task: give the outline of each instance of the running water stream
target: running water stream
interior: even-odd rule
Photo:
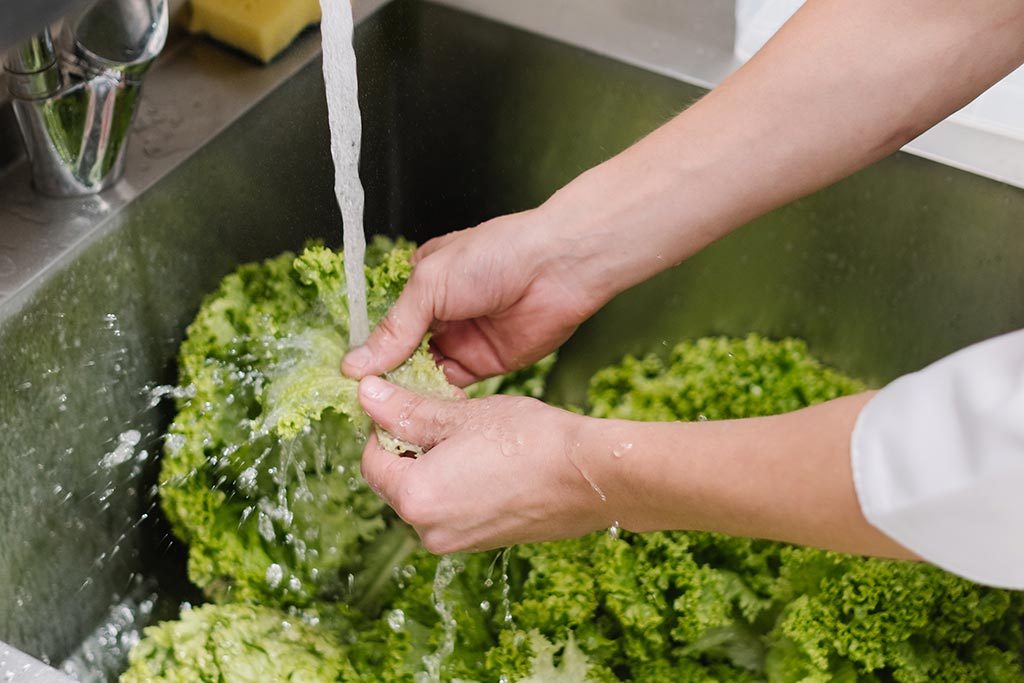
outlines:
[[[321,0],[322,24],[323,72],[325,81],[331,139],[331,150],[335,171],[335,191],[343,222],[343,246],[349,318],[349,335],[350,349],[363,344],[369,335],[369,326],[366,302],[366,286],[364,269],[365,239],[363,224],[364,194],[359,175],[359,163],[361,140],[361,121],[358,100],[356,62],[353,46],[353,15],[350,0]]]
[[[363,224],[364,194],[359,175],[359,163],[361,139],[361,121],[358,101],[356,61],[353,46],[353,15],[350,0],[320,0],[322,12],[323,73],[325,81],[331,137],[331,149],[335,172],[335,192],[342,216],[344,258],[349,320],[349,347],[353,348],[363,344],[369,335],[364,265],[366,244]],[[436,651],[423,658],[424,671],[415,677],[417,682],[438,683],[441,678],[441,667],[455,647],[456,621],[444,596],[457,571],[454,561],[448,556],[438,562],[434,585],[433,601],[444,627],[444,637]]]

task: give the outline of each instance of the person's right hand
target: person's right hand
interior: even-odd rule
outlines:
[[[580,273],[591,257],[589,240],[559,236],[542,208],[497,218],[470,229],[451,233],[426,242],[414,255],[412,276],[396,303],[362,346],[352,350],[343,360],[342,372],[357,379],[391,370],[410,356],[428,331],[432,331],[432,345],[450,381],[460,386],[523,367],[542,358],[567,340],[579,324],[603,304],[608,297]]]

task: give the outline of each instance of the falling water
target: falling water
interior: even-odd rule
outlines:
[[[435,609],[440,617],[443,630],[442,640],[435,651],[423,656],[424,671],[419,672],[415,677],[415,683],[440,683],[442,667],[446,659],[454,652],[457,629],[457,623],[453,611],[453,607],[445,598],[446,591],[454,580],[459,570],[459,566],[452,556],[442,556],[438,562],[433,587],[432,597]]]
[[[365,237],[363,226],[364,195],[358,172],[361,140],[361,121],[357,95],[357,79],[355,55],[353,48],[353,20],[351,4],[348,0],[321,0],[322,16],[323,70],[326,88],[329,122],[331,134],[331,149],[335,170],[335,192],[342,216],[345,271],[349,314],[349,337],[350,347],[361,345],[369,335],[364,267]]]
[[[511,589],[511,583],[509,577],[509,572],[510,558],[513,551],[513,547],[507,547],[501,553],[501,602],[503,614],[502,617],[506,627],[514,628],[510,597]]]

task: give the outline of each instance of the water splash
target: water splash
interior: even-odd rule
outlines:
[[[117,438],[118,442],[115,448],[111,451],[105,454],[100,461],[100,466],[106,469],[110,469],[126,462],[132,458],[135,453],[135,449],[142,437],[141,433],[135,429],[130,429],[119,434]]]
[[[60,666],[61,670],[81,683],[105,683],[116,678],[126,666],[129,652],[141,637],[142,629],[155,621],[156,583],[139,580],[133,587],[129,596],[112,606],[105,619]]]
[[[454,616],[452,605],[446,601],[445,594],[448,588],[454,580],[460,568],[452,556],[443,556],[438,562],[434,579],[432,596],[435,609],[441,619],[443,631],[442,640],[435,651],[423,656],[424,671],[417,673],[415,677],[415,683],[440,683],[443,663],[454,651],[457,631],[457,622]]]
[[[511,609],[511,601],[510,597],[511,587],[509,576],[509,568],[511,556],[514,548],[508,547],[501,552],[501,603],[503,614],[503,622],[505,626],[513,629],[515,628]]]

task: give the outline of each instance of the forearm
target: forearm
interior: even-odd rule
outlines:
[[[748,63],[698,103],[621,154],[586,173],[554,195],[542,209],[568,247],[557,252],[578,254],[584,285],[604,290],[606,298],[685,258],[730,231],[769,210],[825,186],[889,154],[967,102],[1024,60],[1024,3],[1014,0],[954,1],[812,0]]]
[[[853,553],[895,557],[911,557],[910,553],[870,525],[862,515],[853,483],[850,462],[850,437],[858,414],[872,394],[865,393],[780,416],[704,423],[641,423],[611,420],[590,420],[583,426],[578,466],[605,496],[591,501],[598,515],[606,514],[609,524],[617,523],[628,530],[693,529],[780,540]]]

